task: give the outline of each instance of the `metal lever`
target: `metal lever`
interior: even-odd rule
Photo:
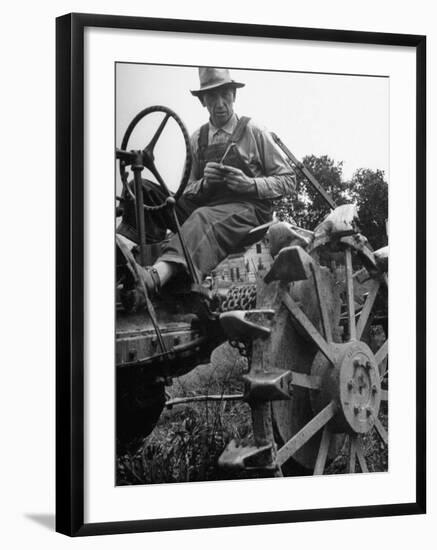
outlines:
[[[325,201],[330,208],[335,209],[337,205],[330,195],[329,195],[307,168],[306,169],[305,165],[296,158],[276,134],[272,132],[271,135],[275,142],[285,154],[288,159],[292,164],[296,168],[303,174],[313,187],[320,195]]]

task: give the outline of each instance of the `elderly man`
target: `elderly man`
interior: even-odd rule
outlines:
[[[191,175],[183,196],[179,199],[176,209],[179,219],[182,224],[181,232],[195,269],[200,279],[209,273],[229,254],[239,250],[250,229],[272,220],[272,200],[291,194],[294,188],[295,176],[268,132],[247,117],[238,117],[234,111],[236,89],[243,87],[243,83],[232,80],[228,69],[208,68],[199,68],[200,88],[191,92],[209,112],[209,121],[194,133],[191,139],[193,158]],[[141,275],[149,292],[154,294],[175,274],[187,268],[179,237],[176,233],[164,246],[161,255],[154,266],[140,269]],[[159,194],[159,190],[152,185],[147,187],[149,192]],[[157,226],[162,225],[163,219],[151,221]],[[122,223],[118,231],[123,234],[126,224]],[[166,225],[174,231],[170,220],[166,220]]]

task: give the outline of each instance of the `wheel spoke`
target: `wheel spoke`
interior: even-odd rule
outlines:
[[[334,401],[332,401],[286,443],[279,450],[277,456],[277,462],[280,466],[283,464],[323,427],[324,427],[335,414],[336,408]]]
[[[356,436],[349,436],[350,444],[349,466],[349,472],[351,473],[355,473],[356,455]]]
[[[341,238],[340,241],[345,244],[354,249],[361,257],[366,267],[372,270],[377,268],[375,257],[373,251],[369,247],[367,239],[361,235],[356,234],[354,235],[346,236]]]
[[[363,307],[357,324],[356,331],[356,336],[359,341],[361,339],[362,335],[365,330],[368,323],[370,314],[372,310],[373,306],[381,284],[379,280],[372,280],[370,289],[365,303]]]
[[[380,365],[385,358],[387,357],[388,353],[388,339],[387,339],[380,348],[375,355],[375,359],[378,365]]]
[[[353,283],[352,260],[351,250],[349,247],[345,249],[345,260],[346,282],[347,308],[348,318],[349,336],[349,340],[356,340],[357,336],[355,321],[355,307],[354,294]]]
[[[291,371],[292,377],[291,384],[295,386],[316,390],[320,390],[321,384],[321,377],[317,376],[314,376],[294,371]]]
[[[158,182],[166,192],[168,196],[170,196],[170,192],[161,176],[153,162],[152,164],[148,165],[148,168],[152,173],[154,175]]]
[[[368,468],[365,460],[362,442],[362,439],[358,436],[357,435],[356,442],[356,455],[362,472],[364,473],[368,473]]]
[[[155,133],[152,139],[149,143],[146,148],[147,149],[151,152],[153,152],[155,146],[167,122],[171,115],[167,113],[156,132]]]
[[[327,426],[325,425],[322,435],[322,437],[314,470],[314,475],[322,475],[324,471],[325,466],[329,448],[331,437],[331,433]]]
[[[388,436],[387,432],[378,417],[375,420],[375,428],[379,436],[384,443],[388,446]]]
[[[334,365],[334,360],[330,348],[328,344],[304,312],[300,308],[287,292],[284,290],[281,295],[282,301],[289,311],[293,319],[301,328],[306,333],[310,340],[314,343],[330,362]]]
[[[324,335],[327,342],[332,342],[332,334],[331,325],[327,309],[326,303],[322,294],[322,286],[319,267],[316,263],[312,263],[311,268],[313,275],[318,301],[319,308],[323,329]]]

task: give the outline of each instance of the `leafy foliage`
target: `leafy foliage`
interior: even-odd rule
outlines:
[[[308,182],[300,171],[296,171],[296,195],[290,198],[282,199],[277,205],[277,215],[280,220],[288,221],[306,229],[312,230],[321,222],[328,212],[328,209],[325,201],[314,189]],[[303,163],[338,205],[348,202],[348,184],[342,180],[342,162],[336,162],[326,155],[318,157],[314,155],[310,155],[303,158]]]
[[[209,401],[176,406],[169,410],[165,409],[155,429],[143,442],[142,446],[117,454],[117,485],[125,485],[151,483],[171,483],[187,481],[197,481],[229,479],[244,479],[250,476],[245,472],[229,472],[218,467],[218,460],[224,449],[231,439],[244,440],[251,437],[251,417],[249,405],[241,401]],[[211,357],[211,365],[203,365],[175,381],[177,396],[240,394],[243,390],[241,375],[247,368],[247,361],[240,356],[237,350],[224,343],[214,351]]]
[[[337,205],[348,203],[356,203],[358,210],[360,231],[366,236],[373,247],[377,249],[387,244],[386,221],[388,217],[388,186],[385,180],[383,171],[362,168],[357,170],[350,181],[344,181],[342,173],[343,163],[335,161],[326,155],[320,156],[310,155],[303,158],[303,163],[315,177],[328,194],[333,198]],[[278,201],[276,205],[276,211],[278,219],[286,221],[307,229],[314,230],[327,214],[329,209],[325,201],[313,188],[302,174],[297,169],[296,178],[297,182],[295,195]]]
[[[379,170],[374,171],[369,169],[359,169],[354,174],[350,183],[350,188],[351,196],[358,207],[359,220],[360,229],[375,249],[385,246],[387,242],[386,222],[388,217],[388,186],[384,178],[384,173]]]
[[[229,441],[235,438],[241,439],[250,435],[250,412],[247,405],[240,403],[228,403],[221,402],[196,404],[179,408],[172,414],[164,413],[154,431],[144,442],[143,446],[135,452],[128,452],[118,456],[117,463],[117,485],[169,483],[230,479],[243,479],[249,476],[244,472],[229,472],[218,467],[218,459]]]

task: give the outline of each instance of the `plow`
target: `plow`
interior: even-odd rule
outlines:
[[[250,409],[252,434],[248,440],[228,442],[219,459],[219,466],[226,471],[241,471],[275,477],[294,474],[302,470],[311,474],[323,474],[340,453],[346,457],[344,472],[370,471],[363,440],[375,432],[384,447],[388,445],[388,428],[381,416],[387,417],[388,397],[388,323],[387,319],[388,267],[387,248],[375,251],[358,229],[356,210],[353,205],[337,206],[309,172],[275,136],[275,140],[295,170],[299,170],[327,202],[327,217],[312,231],[284,222],[274,222],[249,231],[241,250],[265,239],[272,259],[270,268],[257,276],[256,283],[231,286],[227,290],[209,288],[198,279],[183,241],[174,205],[185,189],[190,171],[191,156],[188,134],[180,118],[167,107],[155,106],[140,112],[129,125],[120,148],[116,151],[123,188],[118,214],[132,207],[136,212],[137,242],[131,243],[117,235],[116,396],[117,440],[120,451],[142,441],[152,432],[169,400],[166,391],[172,380],[207,362],[216,347],[228,340],[246,358],[247,368],[242,376],[243,394],[214,397],[198,395],[192,398],[172,399],[171,406],[210,399],[242,399]],[[160,242],[146,242],[147,214],[151,211],[167,210],[179,235],[188,268],[188,279],[165,286],[158,297],[150,298],[138,275],[138,266],[151,264],[159,255]],[[175,194],[171,192],[161,176],[155,162],[154,149],[165,127],[172,120],[181,131],[187,152],[181,184]],[[129,151],[128,142],[138,123],[153,113],[163,113],[163,119],[148,145],[142,150]],[[161,204],[151,204],[144,190],[142,174],[146,168],[165,192],[166,198]],[[134,182],[128,183],[129,168]]]

